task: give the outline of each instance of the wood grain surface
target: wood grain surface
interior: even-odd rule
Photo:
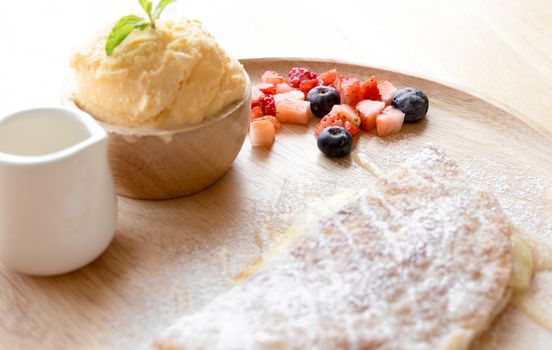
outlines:
[[[310,126],[284,125],[272,149],[252,148],[247,140],[231,170],[210,188],[196,195],[176,200],[151,202],[120,198],[119,226],[114,242],[100,258],[87,267],[70,274],[49,278],[23,276],[4,269],[0,269],[0,312],[4,317],[0,318],[0,344],[3,348],[32,349],[38,347],[45,349],[81,348],[136,349],[147,348],[158,333],[181,315],[196,310],[232,285],[241,270],[267,250],[306,207],[343,187],[359,186],[371,175],[347,158],[335,161],[322,156],[317,149],[313,134],[314,120]],[[532,232],[531,241],[546,251],[552,251],[550,211],[552,200],[548,195],[551,185],[552,141],[526,125],[513,115],[469,94],[427,80],[387,71],[329,62],[264,59],[242,61],[255,83],[264,69],[270,68],[284,73],[293,65],[301,64],[320,70],[335,67],[342,73],[362,77],[375,74],[400,86],[417,86],[426,92],[432,102],[426,121],[406,125],[401,134],[383,139],[365,133],[356,141],[356,149],[362,157],[385,169],[391,169],[405,157],[416,152],[428,141],[442,146],[456,159],[474,182],[496,193],[513,222]],[[533,349],[545,349],[550,334],[523,312],[509,308],[493,327],[488,340],[483,339],[482,349],[502,349],[518,330],[521,334],[514,337]],[[507,337],[501,337],[499,333],[512,328]],[[538,269],[545,270],[548,265],[541,262]],[[551,297],[552,291],[540,291]],[[539,336],[528,336],[525,331]]]

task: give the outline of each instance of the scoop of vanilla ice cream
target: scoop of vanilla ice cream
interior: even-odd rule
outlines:
[[[76,82],[72,97],[79,107],[93,115],[97,119],[110,124],[136,128],[143,127],[163,129],[173,129],[200,122],[232,103],[243,98],[245,94],[246,84],[245,71],[238,61],[229,57],[198,20],[182,20],[177,22],[168,21],[156,23],[158,29],[135,30],[116,48],[111,56],[107,56],[104,49],[107,34],[75,52],[71,59],[71,65],[76,75]]]

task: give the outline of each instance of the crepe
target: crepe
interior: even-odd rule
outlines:
[[[428,146],[391,174],[366,183],[361,190],[347,191],[323,202],[289,230],[281,244],[250,271],[247,278],[196,313],[183,317],[161,335],[154,344],[159,349],[466,349],[477,334],[484,330],[509,301],[513,284],[527,284],[530,279],[530,269],[526,267],[513,267],[514,257],[524,254],[512,254],[511,236],[515,230],[503,214],[494,196],[471,185],[459,172],[455,162],[451,160],[436,146]]]

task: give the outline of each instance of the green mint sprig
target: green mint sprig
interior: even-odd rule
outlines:
[[[155,23],[161,14],[168,5],[176,1],[177,0],[160,0],[153,12],[152,11],[152,2],[147,0],[138,0],[141,6],[147,15],[148,19],[134,15],[124,16],[115,24],[107,38],[105,46],[105,51],[107,56],[111,56],[115,48],[125,40],[130,34],[130,33],[136,29],[143,30],[147,28],[157,29]]]

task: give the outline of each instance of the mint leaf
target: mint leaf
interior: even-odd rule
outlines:
[[[176,1],[177,0],[160,0],[155,9],[154,13],[152,15],[152,1],[146,0],[138,0],[140,5],[146,13],[149,19],[149,21],[141,17],[134,15],[129,15],[122,18],[116,23],[111,32],[107,38],[105,46],[105,51],[107,56],[111,56],[112,53],[117,46],[128,37],[133,30],[138,29],[142,30],[151,27],[152,29],[156,29],[155,20],[159,18],[161,14],[168,5]]]
[[[146,13],[150,21],[151,25],[152,28],[155,29],[155,19],[156,18],[152,17],[152,2],[147,0],[139,0],[139,3]]]
[[[151,25],[148,21],[141,17],[134,15],[130,15],[123,17],[116,23],[111,32],[107,38],[105,46],[105,51],[107,56],[111,56],[114,49],[123,41],[128,37],[133,30],[138,29],[142,30],[147,28]]]
[[[161,14],[168,5],[176,1],[177,0],[160,0],[160,1],[156,7],[156,8],[154,12],[154,16],[155,18],[159,18]]]
[[[151,1],[143,0],[139,0],[139,2],[141,6],[149,17],[151,17],[152,3]]]

